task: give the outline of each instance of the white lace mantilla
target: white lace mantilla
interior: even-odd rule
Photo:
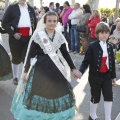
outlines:
[[[55,53],[61,46],[61,45],[65,43],[65,41],[63,37],[63,35],[60,35],[62,34],[56,31],[55,36],[53,42],[50,40],[50,41],[52,45],[53,46],[55,47],[53,48],[54,50]],[[47,54],[47,53],[42,42],[41,42],[39,34],[37,32],[34,42],[40,45],[41,49],[43,49],[44,53]]]

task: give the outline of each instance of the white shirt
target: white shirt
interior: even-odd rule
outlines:
[[[80,8],[77,9],[72,11],[72,12],[68,17],[68,19],[72,20],[71,21],[72,26],[73,25],[77,25],[79,23],[81,16],[82,18],[83,12]]]
[[[19,20],[18,27],[30,27],[30,36],[32,34],[32,30],[31,25],[30,17],[27,4],[24,6],[22,6],[19,4],[20,11],[21,15]]]
[[[106,63],[108,70],[109,68],[109,63],[108,54],[107,47],[107,43],[100,40],[100,45],[103,51],[103,57],[107,57]]]

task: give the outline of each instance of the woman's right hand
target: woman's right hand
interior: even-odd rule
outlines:
[[[27,73],[23,73],[23,83],[26,83],[28,80]]]

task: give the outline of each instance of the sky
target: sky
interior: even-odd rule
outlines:
[[[116,3],[116,0],[99,0],[99,7],[102,8],[114,8]],[[43,0],[44,2],[43,6],[48,6],[50,2],[55,2],[53,3],[59,2],[61,6],[62,4],[63,6],[64,1],[68,1],[66,0]],[[81,6],[87,2],[89,0],[75,0],[75,2],[79,2]],[[38,7],[39,7],[39,3],[40,5],[39,0],[34,0],[34,5]],[[15,0],[11,0],[9,1],[13,1]],[[71,0],[67,0],[70,1],[71,3]]]
[[[115,3],[116,0],[99,0],[99,6],[100,8],[114,8],[116,3]],[[60,3],[60,5],[63,5],[64,1],[66,1],[66,0],[44,0],[44,6],[48,6],[49,5],[49,2],[55,2],[56,3],[56,1]],[[85,4],[88,0],[75,0],[75,2],[79,2],[82,5]],[[39,0],[35,0],[36,5],[40,4],[38,2]],[[71,2],[71,0],[67,0]],[[50,1],[48,2],[48,1]]]

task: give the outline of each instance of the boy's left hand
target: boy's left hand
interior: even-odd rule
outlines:
[[[112,80],[112,84],[113,86],[117,86],[116,79],[116,78]]]
[[[82,75],[82,73],[76,69],[73,69],[72,71],[74,79],[75,78],[77,78],[81,79]]]

